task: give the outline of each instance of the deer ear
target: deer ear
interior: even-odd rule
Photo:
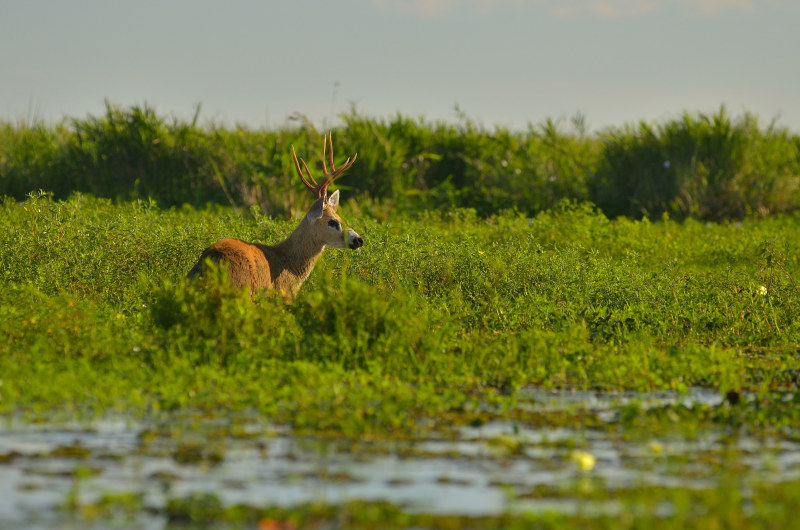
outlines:
[[[324,196],[317,199],[308,211],[306,216],[312,223],[315,222],[322,217],[325,200]]]
[[[335,190],[327,199],[327,204],[335,211],[337,210],[339,203],[339,190]]]

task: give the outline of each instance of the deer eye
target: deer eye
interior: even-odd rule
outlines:
[[[337,230],[340,230],[340,225],[338,221],[336,220],[329,220],[327,225]]]

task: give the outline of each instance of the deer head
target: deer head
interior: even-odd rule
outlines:
[[[323,174],[318,184],[314,178],[303,158],[298,158],[292,145],[292,151],[296,170],[302,182],[311,192],[316,200],[307,213],[306,218],[314,226],[318,226],[318,230],[325,244],[337,248],[347,248],[356,249],[363,246],[363,238],[350,228],[344,229],[341,219],[336,212],[339,202],[339,190],[334,191],[329,197],[327,193],[327,188],[332,182],[354,163],[357,157],[357,152],[352,158],[348,157],[344,164],[337,169],[334,163],[332,132],[323,139],[323,151],[322,156]],[[331,168],[330,172],[326,163],[326,154],[328,154]]]

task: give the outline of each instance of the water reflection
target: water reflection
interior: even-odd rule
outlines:
[[[413,511],[443,514],[493,515],[515,510],[540,510],[575,511],[578,502],[574,497],[547,495],[548,491],[568,491],[587,476],[598,486],[617,489],[647,485],[700,488],[713,488],[720,458],[709,458],[717,452],[735,455],[746,479],[788,480],[800,476],[800,443],[787,439],[753,439],[742,435],[732,442],[713,430],[692,437],[651,441],[628,440],[617,431],[579,427],[533,428],[507,421],[491,421],[477,427],[460,427],[455,438],[377,443],[320,440],[294,437],[256,420],[240,422],[236,436],[208,434],[230,420],[170,419],[172,429],[165,429],[156,421],[134,421],[116,418],[83,423],[54,421],[38,425],[10,419],[0,429],[0,528],[33,528],[54,525],[66,516],[61,509],[68,500],[78,505],[95,503],[102,495],[115,492],[140,494],[150,513],[141,514],[139,527],[164,528],[163,510],[169,498],[212,492],[227,504],[290,506],[314,501],[335,504],[353,500],[385,500]],[[522,391],[521,407],[541,411],[585,411],[611,422],[621,408],[634,404],[642,410],[667,405],[718,407],[723,401],[718,394],[694,388],[687,393],[626,393],[562,392],[528,389]],[[594,455],[593,468],[582,471],[569,457],[574,446]],[[594,508],[609,513],[618,508],[612,502]],[[173,423],[186,421],[185,429],[176,431]]]

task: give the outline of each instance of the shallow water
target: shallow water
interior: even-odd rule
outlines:
[[[735,452],[745,480],[788,480],[800,477],[800,444],[784,439],[757,440],[741,436],[732,441],[711,430],[689,438],[630,441],[614,432],[580,427],[532,428],[506,421],[491,421],[479,427],[460,427],[454,439],[432,439],[409,442],[366,443],[294,437],[254,420],[235,436],[209,436],[209,431],[225,426],[226,420],[192,420],[181,435],[165,435],[182,419],[172,419],[168,432],[155,423],[114,418],[85,423],[56,421],[33,425],[13,419],[0,427],[0,528],[70,528],[73,520],[64,504],[90,505],[108,493],[139,493],[147,510],[129,523],[138,528],[166,528],[164,510],[168,499],[213,492],[226,504],[290,506],[314,501],[336,504],[352,500],[385,500],[411,511],[441,514],[494,515],[516,510],[552,510],[571,513],[579,506],[576,498],[535,494],[540,485],[569,492],[589,479],[591,487],[614,489],[647,486],[713,488],[718,470],[708,454]],[[643,410],[667,404],[718,406],[722,400],[718,395],[697,389],[684,394],[666,392],[646,394],[628,393],[555,392],[531,389],[522,392],[522,406],[542,410],[584,410],[610,422],[620,407],[635,403]],[[581,470],[571,456],[573,446],[592,454],[597,461],[591,469]],[[603,513],[619,509],[614,502],[593,507]]]

